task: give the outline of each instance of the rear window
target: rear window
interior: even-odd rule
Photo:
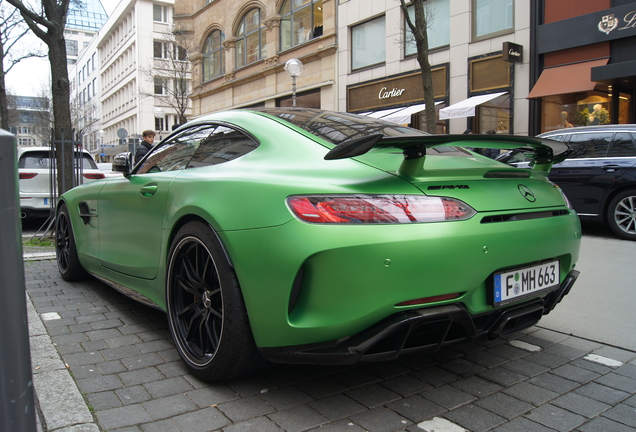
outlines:
[[[54,159],[51,158],[52,154],[48,151],[42,150],[44,151],[28,151],[22,154],[19,159],[18,168],[35,169],[48,169],[51,167],[51,163]],[[75,157],[75,168],[79,168],[81,162],[83,169],[97,169],[97,166],[91,156],[85,153],[82,153],[82,158],[80,159],[76,153]]]
[[[261,112],[278,117],[324,140],[336,145],[348,140],[375,134],[382,134],[387,137],[427,136],[426,132],[373,118],[354,114],[337,112],[328,112],[317,110],[300,108],[296,109],[257,108],[252,110]]]

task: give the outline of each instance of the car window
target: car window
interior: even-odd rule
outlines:
[[[636,147],[633,139],[631,134],[627,132],[618,132],[615,136],[607,156],[614,157],[619,157],[636,156]]]
[[[206,140],[217,126],[211,125],[198,125],[182,131],[162,144],[151,152],[137,171],[137,174],[141,174],[155,172],[165,172],[185,169],[189,163],[202,141]]]
[[[613,132],[592,132],[590,133],[576,133],[572,134],[568,143],[572,149],[573,152],[570,158],[584,158],[605,157],[612,139]]]
[[[219,126],[206,139],[202,141],[187,168],[194,168],[218,164],[230,161],[246,154],[257,148],[259,144],[253,139],[241,132],[226,126]]]
[[[20,157],[18,165],[19,168],[34,169],[49,169],[51,165],[51,161],[55,159],[51,158],[52,155],[50,151],[43,150],[41,151],[28,151],[22,154]],[[82,158],[75,157],[75,168],[79,167],[81,163],[83,169],[97,169],[97,166],[91,156],[85,153],[82,153]]]
[[[546,138],[557,141],[564,142],[566,137],[566,135],[561,134],[557,135],[553,135],[544,137]]]

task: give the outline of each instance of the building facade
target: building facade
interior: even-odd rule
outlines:
[[[97,54],[98,37],[94,37],[80,53],[69,68],[70,92],[70,103],[74,130],[80,134],[84,149],[90,152],[98,162],[101,161],[102,138],[101,129],[100,83],[99,64]]]
[[[503,134],[528,134],[528,120],[529,62],[527,53],[530,40],[530,0],[428,0],[427,5],[429,49],[434,91],[438,116],[438,133],[463,133],[467,128],[478,134],[493,131]],[[423,116],[424,100],[420,66],[416,58],[416,50],[399,1],[369,0],[340,0],[338,8],[338,42],[339,46],[338,79],[339,110],[366,114],[425,129]]]
[[[67,61],[69,65],[75,64],[81,52],[86,49],[108,17],[103,6],[99,0],[89,0],[81,2],[70,2],[69,9],[67,16],[64,33],[67,56]]]
[[[52,121],[49,101],[47,97],[17,96],[10,95],[6,98],[9,111],[9,128],[11,132],[15,134],[17,143],[20,147],[27,146],[48,146],[50,139],[51,121]]]
[[[296,80],[296,106],[330,109],[337,109],[336,78],[336,0],[177,0],[175,6],[175,24],[191,37],[194,47],[189,56],[192,63],[192,94],[193,114],[196,116],[228,108],[255,106],[291,106],[293,97],[293,80],[285,70],[285,64],[292,59],[300,59],[304,68]]]
[[[623,124],[636,122],[634,103],[636,95],[636,2],[628,0],[541,0],[532,3],[532,39],[533,45],[531,78],[532,88],[529,97],[532,102],[531,113],[531,133],[540,133],[564,127],[603,124]]]
[[[71,81],[74,122],[82,133],[85,147],[100,161],[110,161],[113,156],[138,144],[144,130],[154,130],[159,138],[165,136],[176,126],[186,121],[191,113],[190,103],[187,96],[190,92],[190,67],[184,50],[177,46],[173,30],[173,0],[122,0],[95,37],[79,55],[69,74]]]

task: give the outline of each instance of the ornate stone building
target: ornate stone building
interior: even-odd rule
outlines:
[[[297,106],[331,109],[337,109],[336,79],[337,59],[336,26],[336,0],[177,0],[175,4],[175,25],[192,41],[189,56],[192,66],[192,109],[195,116],[229,108],[256,106],[290,106],[292,99],[292,79],[284,69],[287,60],[297,58],[303,63],[304,69],[298,78],[296,88]]]

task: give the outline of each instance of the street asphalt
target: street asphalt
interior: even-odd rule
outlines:
[[[51,249],[37,250],[24,247],[24,263],[34,384],[39,410],[39,428],[44,432],[179,432],[370,431],[450,432],[525,431],[636,432],[636,352],[534,326],[504,340],[460,344],[433,354],[405,355],[397,361],[365,364],[352,367],[295,366],[274,366],[258,374],[219,384],[204,383],[188,373],[172,344],[164,314],[128,299],[93,278],[80,283],[67,283],[60,277]]]

